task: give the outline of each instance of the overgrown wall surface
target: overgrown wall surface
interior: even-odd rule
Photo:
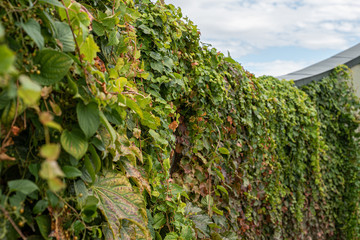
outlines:
[[[0,78],[1,144],[0,163],[2,227],[0,233],[3,239],[29,238],[78,239],[341,239],[359,239],[359,161],[357,128],[359,103],[346,84],[337,82],[337,75],[300,90],[288,82],[269,77],[258,78],[247,72],[234,60],[199,42],[199,30],[191,21],[182,19],[181,11],[173,6],[131,1],[39,1],[33,6],[15,1],[0,2],[2,21],[0,31],[1,43]]]

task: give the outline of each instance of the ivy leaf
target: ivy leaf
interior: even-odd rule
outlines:
[[[10,191],[18,191],[26,195],[27,195],[37,190],[39,190],[38,186],[33,182],[29,180],[23,179],[19,180],[13,180],[8,182],[8,184]]]
[[[97,52],[101,51],[100,50],[96,43],[95,43],[92,35],[89,35],[86,39],[82,44],[80,47],[80,51],[84,56],[84,60],[86,60],[90,62],[93,62],[93,60],[96,56]]]
[[[134,101],[129,98],[126,97],[125,99],[125,103],[127,107],[128,107],[137,113],[142,120],[143,118],[143,112],[138,104]]]
[[[124,176],[118,173],[112,172],[108,172],[102,177],[98,179],[90,189],[92,195],[96,197],[99,201],[98,207],[108,222],[114,238],[117,239],[119,236],[120,228],[120,224],[119,220],[125,219],[131,222],[141,229],[144,234],[150,239],[150,235],[147,228],[147,220],[144,200],[141,194],[133,188],[128,179]]]
[[[84,134],[78,129],[76,129],[71,131],[65,130],[62,134],[60,139],[62,147],[64,148],[64,150],[77,159],[79,159],[83,157],[86,152],[88,147],[88,143],[85,139],[85,138]]]
[[[41,28],[40,24],[34,19],[32,18],[26,23],[20,23],[20,25],[24,30],[33,40],[39,48],[41,51],[44,47],[44,39],[42,35],[41,34]]]
[[[64,53],[49,49],[45,49],[40,52],[34,59],[34,63],[40,65],[40,74],[31,74],[31,78],[38,83],[44,85],[50,85],[55,83],[59,81],[66,75],[70,68],[73,62],[72,58]]]
[[[63,22],[56,21],[54,24],[55,30],[55,36],[54,36],[61,44],[62,50],[65,52],[74,52],[75,50],[75,43],[70,26],[67,24]]]
[[[167,145],[168,143],[168,141],[161,137],[158,133],[151,129],[149,130],[149,134],[153,137],[156,142],[161,144],[163,145]]]
[[[163,73],[164,71],[164,65],[159,61],[155,62],[151,62],[150,65],[152,69],[158,71],[159,73]]]
[[[83,102],[79,102],[76,109],[80,127],[85,134],[87,138],[89,138],[94,135],[98,128],[100,124],[100,118],[98,105],[96,103],[92,102],[87,105],[86,106]]]
[[[208,225],[212,223],[213,223],[211,219],[208,215],[200,214],[196,215],[194,215],[190,216],[190,218],[193,222],[194,223],[196,228],[202,232],[204,234],[208,234],[209,232],[209,230]]]
[[[148,112],[144,111],[143,114],[144,118],[142,119],[141,120],[141,124],[142,124],[154,130],[158,128],[159,125],[160,127],[160,118],[155,116]]]

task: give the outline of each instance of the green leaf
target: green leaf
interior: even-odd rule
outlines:
[[[34,19],[32,18],[26,23],[20,23],[20,25],[24,30],[33,40],[39,48],[41,51],[44,47],[44,39],[42,35],[41,34],[41,28],[40,24]]]
[[[163,213],[157,213],[153,218],[153,228],[156,229],[161,229],[166,222],[166,219]]]
[[[78,159],[82,158],[85,154],[87,150],[88,146],[88,142],[87,142],[83,133],[78,129],[75,129],[71,131],[65,130],[62,134],[60,139],[62,147],[64,148],[64,150],[77,159]]]
[[[100,118],[101,123],[105,126],[106,129],[109,133],[110,134],[112,143],[114,143],[117,138],[117,134],[113,127],[111,125],[108,121],[106,117],[103,113],[103,112],[99,111],[101,112],[99,112]]]
[[[19,97],[23,100],[24,103],[31,106],[37,103],[41,96],[41,86],[31,80],[28,76],[22,75],[19,78],[21,85],[19,89],[18,88],[18,93]]]
[[[227,190],[222,186],[221,185],[217,185],[217,189],[219,190],[228,196],[229,195]]]
[[[8,184],[10,191],[18,191],[26,195],[27,195],[37,190],[39,190],[38,186],[33,182],[29,180],[23,179],[21,180],[13,180],[8,182]]]
[[[141,124],[142,124],[154,130],[158,128],[159,125],[160,127],[160,118],[158,117],[156,117],[150,113],[146,111],[144,111],[143,114],[144,118],[142,119],[141,120]]]
[[[119,44],[119,41],[117,37],[117,30],[114,30],[110,32],[108,43],[107,45],[109,46],[113,46]]]
[[[58,44],[60,43],[63,51],[66,52],[74,52],[75,50],[75,43],[70,26],[67,24],[63,22],[56,21],[54,24],[55,30],[55,36],[53,37],[59,41]]]
[[[149,130],[149,134],[153,137],[156,142],[161,144],[163,145],[167,145],[168,143],[168,141],[161,137],[158,133],[151,129]]]
[[[166,172],[169,171],[170,167],[170,158],[167,158],[163,160],[163,163],[164,169]]]
[[[193,235],[192,228],[188,226],[184,226],[183,228],[182,226],[181,237],[185,240],[189,240],[193,239]]]
[[[0,38],[3,38],[5,34],[5,31],[1,23],[0,24]]]
[[[51,238],[47,237],[50,235],[51,229],[51,221],[50,216],[46,215],[40,215],[42,216],[37,216],[35,219],[38,226],[41,234],[43,238],[47,240]]]
[[[59,1],[55,0],[41,0],[38,2],[46,3],[57,7],[64,8],[65,8]]]
[[[30,164],[28,168],[29,168],[29,172],[33,175],[34,175],[35,179],[35,181],[37,181],[39,177],[38,173],[39,175],[40,166],[42,166],[38,163],[33,163],[31,164]]]
[[[105,29],[100,22],[93,20],[92,24],[93,30],[96,34],[96,35],[101,36],[103,36],[105,33]]]
[[[165,240],[178,240],[179,237],[177,233],[173,232],[169,232],[171,233],[168,233],[164,239]]]
[[[77,178],[75,177],[80,177],[82,174],[82,172],[78,169],[72,166],[64,166],[62,169],[64,173],[66,178],[73,179]]]
[[[98,206],[110,226],[114,238],[116,239],[119,237],[120,227],[120,220],[125,219],[131,222],[141,229],[144,234],[150,239],[150,235],[147,226],[146,210],[144,200],[141,194],[133,188],[128,179],[119,173],[109,172],[102,177],[98,179],[90,189],[93,196],[97,197],[99,201],[99,205]]]
[[[163,73],[164,69],[164,65],[159,61],[157,62],[151,62],[150,65],[152,69],[158,71],[159,73]]]
[[[40,64],[40,74],[31,74],[31,78],[38,83],[44,85],[50,85],[55,83],[59,81],[66,75],[70,68],[73,62],[72,58],[64,53],[49,49],[42,50],[35,58],[34,61],[35,64]]]
[[[84,60],[86,60],[92,63],[97,54],[100,50],[96,43],[95,43],[92,35],[90,35],[86,38],[85,42],[82,43],[80,47],[80,51],[84,56]]]
[[[125,103],[127,107],[128,107],[137,113],[142,120],[143,117],[143,112],[138,104],[134,101],[129,98],[126,97],[125,99]]]
[[[33,213],[36,214],[42,213],[48,206],[48,201],[43,199],[42,199],[38,201],[35,205],[33,209]]]
[[[0,44],[0,74],[2,74],[8,72],[13,64],[15,60],[15,55],[7,46],[2,44],[1,46]]]
[[[88,172],[92,180],[92,184],[95,180],[96,175],[94,167],[89,158],[88,155],[85,155],[84,160],[85,165],[86,169]]]
[[[193,222],[195,225],[195,227],[203,233],[205,233],[204,234],[209,232],[208,225],[212,223],[213,223],[211,219],[208,215],[200,214],[196,215],[191,215],[190,218]]]
[[[80,127],[85,134],[87,138],[89,138],[94,135],[98,128],[100,124],[100,118],[98,105],[96,103],[92,102],[87,105],[84,105],[84,103],[80,101],[77,105],[76,112],[77,110],[77,115],[79,122]]]
[[[77,180],[74,185],[78,207],[82,209],[85,204],[87,198],[89,194],[85,184],[84,181],[80,180]]]
[[[91,157],[93,161],[92,161],[94,165],[95,169],[95,171],[96,173],[100,171],[101,167],[101,160],[96,151],[93,145],[91,143],[88,148],[89,152],[91,153]]]
[[[97,206],[99,202],[99,201],[96,197],[92,196],[88,196],[85,201],[85,205],[84,206],[82,212],[86,217],[90,219],[95,216],[96,216],[97,210]]]
[[[230,154],[229,150],[223,147],[222,147],[218,149],[221,154],[229,155]]]
[[[85,230],[85,226],[80,220],[76,220],[73,225],[72,228],[73,229],[75,234],[78,235],[81,231]]]
[[[51,207],[57,207],[60,201],[60,200],[51,190],[47,190],[46,193],[46,195]]]

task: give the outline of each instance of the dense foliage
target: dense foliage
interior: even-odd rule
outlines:
[[[0,184],[0,239],[7,239],[213,239],[356,239],[360,238],[359,219],[359,139],[356,130],[359,125],[358,113],[360,106],[349,85],[346,69],[340,68],[330,77],[299,90],[292,83],[269,77],[257,78],[246,71],[229,56],[225,56],[209,46],[200,43],[200,32],[190,20],[182,16],[181,11],[173,6],[148,1],[116,0],[99,1],[73,0],[10,0],[0,2],[0,113],[1,117]]]

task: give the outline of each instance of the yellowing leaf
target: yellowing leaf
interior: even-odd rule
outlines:
[[[129,221],[139,228],[143,232],[147,239],[151,239],[149,231],[147,228],[147,218],[144,200],[141,194],[133,188],[128,179],[124,176],[118,173],[112,172],[108,172],[102,177],[98,179],[90,189],[90,194],[96,197],[99,201],[98,207],[108,222],[113,236],[115,239],[119,239],[120,229],[120,220],[125,219]]]
[[[43,145],[40,150],[40,156],[46,159],[51,161],[55,161],[58,157],[60,153],[61,149],[60,145],[58,144],[45,144],[47,145]]]
[[[18,94],[24,102],[26,104],[31,106],[32,105],[36,104],[39,99],[40,99],[41,95],[41,86],[36,83],[30,80],[30,78],[26,76],[22,75],[19,79],[21,83],[21,87],[18,90]]]
[[[63,177],[64,175],[64,174],[58,164],[57,161],[49,161],[47,160],[42,163],[41,168],[39,174],[43,179],[48,179],[46,180],[54,179],[58,177]]]
[[[4,73],[8,71],[9,71],[12,65],[15,60],[15,55],[8,47],[4,45],[0,45],[0,57],[1,55],[0,62],[0,73]]]
[[[137,184],[140,188],[142,192],[144,188],[151,196],[151,188],[149,182],[143,177],[138,169],[133,166],[128,162],[125,161],[124,164],[125,169],[127,173],[127,177],[131,177]]]
[[[64,150],[77,159],[79,159],[84,156],[86,152],[88,147],[88,143],[84,135],[80,130],[76,129],[71,131],[66,130],[62,133],[60,141],[61,141],[61,144],[64,149]]]
[[[80,49],[81,54],[84,56],[83,59],[89,61],[89,62],[93,62],[93,60],[96,56],[97,52],[101,51],[100,50],[96,43],[95,43],[92,35],[89,35],[83,43],[81,44]]]

